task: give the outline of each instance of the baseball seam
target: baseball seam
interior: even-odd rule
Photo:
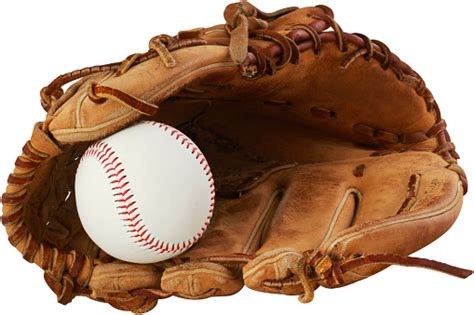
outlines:
[[[127,232],[133,240],[135,244],[149,251],[160,254],[165,253],[174,253],[184,251],[188,249],[199,240],[207,228],[213,215],[215,200],[215,190],[213,177],[208,163],[204,156],[196,146],[183,134],[177,130],[167,125],[152,121],[145,121],[146,124],[157,126],[174,139],[183,147],[193,155],[207,178],[209,184],[210,194],[210,199],[208,215],[201,228],[193,237],[185,241],[172,243],[161,240],[151,232],[141,217],[140,210],[136,203],[135,197],[130,183],[127,179],[126,169],[111,145],[103,141],[99,141],[90,146],[84,153],[81,160],[90,157],[96,158],[102,166],[104,170],[112,190],[118,214],[123,222]]]

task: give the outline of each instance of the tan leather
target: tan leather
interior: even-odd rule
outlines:
[[[3,221],[11,242],[29,262],[34,262],[44,270],[46,282],[57,295],[59,303],[68,304],[76,295],[84,295],[122,309],[140,313],[152,309],[158,300],[173,295],[193,299],[237,293],[244,285],[259,291],[300,295],[301,302],[310,302],[317,286],[340,287],[368,277],[392,264],[413,265],[435,269],[462,277],[469,276],[470,271],[406,257],[441,236],[457,218],[467,186],[467,181],[437,105],[421,77],[389,50],[384,44],[361,35],[343,33],[328,7],[291,8],[265,14],[246,2],[229,5],[225,12],[226,24],[180,32],[176,37],[161,35],[153,38],[146,53],[132,55],[122,62],[75,71],[59,77],[41,92],[43,105],[48,111],[45,121],[37,124],[16,163],[3,196]],[[118,261],[101,251],[85,233],[78,218],[74,198],[74,176],[80,156],[93,141],[105,137],[142,119],[156,120],[175,126],[194,140],[205,154],[215,177],[217,195],[214,218],[202,239],[188,251],[175,258],[157,264],[139,265]],[[64,94],[61,85],[76,81]]]

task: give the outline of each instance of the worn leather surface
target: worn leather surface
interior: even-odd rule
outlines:
[[[264,13],[247,3],[229,5],[225,12],[226,24],[183,32],[172,38],[151,41],[151,50],[121,63],[82,70],[83,76],[64,93],[54,84],[43,90],[43,105],[49,111],[45,121],[37,124],[16,164],[3,198],[3,221],[12,244],[29,260],[44,269],[46,281],[64,305],[77,295],[85,295],[124,310],[144,312],[154,307],[158,299],[173,295],[194,299],[233,294],[245,286],[264,292],[301,295],[300,300],[307,303],[318,286],[337,287],[358,281],[386,268],[388,264],[368,263],[351,270],[339,269],[344,263],[378,254],[407,256],[437,239],[453,224],[461,208],[463,194],[467,192],[467,182],[437,104],[420,76],[379,42],[372,42],[364,36],[343,33],[333,19],[333,12],[327,7],[290,9],[270,14]],[[205,154],[215,177],[217,198],[212,222],[200,241],[180,256],[157,264],[137,265],[115,260],[100,250],[84,232],[76,211],[73,186],[78,160],[89,144],[143,119],[154,120],[175,126],[194,140]],[[95,94],[94,85],[106,86],[115,95]],[[137,111],[138,107],[151,109],[150,114]],[[63,77],[80,78],[77,72]]]

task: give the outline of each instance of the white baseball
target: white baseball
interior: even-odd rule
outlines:
[[[75,184],[76,203],[80,219],[87,234],[100,248],[110,255],[121,260],[136,263],[153,263],[173,257],[189,249],[203,234],[210,222],[213,213],[215,192],[211,170],[203,154],[191,140],[175,128],[161,123],[150,121],[144,121],[120,131],[91,145],[85,152],[81,159],[76,173]]]

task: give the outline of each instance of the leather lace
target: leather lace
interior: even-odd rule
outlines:
[[[303,277],[302,282],[312,283],[310,280],[312,276],[319,284],[324,284],[328,286],[340,286],[345,285],[344,274],[367,265],[377,264],[390,265],[395,265],[409,267],[418,267],[440,272],[453,276],[465,279],[474,273],[472,270],[457,267],[444,263],[429,259],[397,255],[393,254],[372,254],[345,260],[338,260],[334,259],[329,255],[325,255],[320,252],[316,252],[308,256],[308,265],[314,273],[310,276],[307,272],[303,273]],[[307,299],[315,294],[306,290],[303,299]]]
[[[227,23],[224,27],[229,36],[229,52],[232,59],[239,68],[243,77],[249,79],[255,79],[265,75],[272,75],[278,70],[290,63],[295,64],[299,62],[300,53],[305,50],[304,43],[310,40],[315,54],[319,55],[324,41],[321,35],[321,31],[328,27],[332,28],[339,50],[343,53],[348,50],[348,36],[333,18],[331,9],[321,5],[314,7],[314,13],[309,16],[316,21],[311,24],[297,24],[292,26],[292,31],[284,35],[268,28],[269,22],[296,9],[292,7],[283,9],[272,13],[264,13],[245,1],[228,6],[224,14]],[[133,66],[158,56],[166,67],[170,68],[176,66],[176,61],[171,52],[180,48],[207,44],[206,40],[202,39],[199,32],[187,31],[195,35],[188,38],[180,38],[163,34],[153,37],[149,43],[149,52],[130,55],[121,62],[86,68],[70,72],[58,77],[47,86],[41,90],[41,103],[50,115],[55,112],[75,91],[81,82],[71,87],[66,94],[62,89],[63,85],[90,75],[103,72],[114,71],[116,76],[120,76],[127,72]],[[399,79],[403,79],[403,70],[392,60],[393,56],[387,46],[380,41],[368,39],[364,34],[352,34],[363,39],[365,45],[349,55],[341,64],[341,68],[346,69],[359,57],[380,59],[383,69],[392,69]],[[98,84],[91,84],[88,94],[91,100],[99,104],[108,98],[117,99],[124,105],[137,109],[141,113],[147,115],[156,114],[157,106],[129,95],[123,91],[119,92],[111,87],[103,88]],[[258,39],[274,43],[267,50],[249,44],[249,39]],[[426,86],[422,78],[418,76],[419,83],[415,90],[421,95],[425,94]],[[97,90],[101,91],[98,96]]]
[[[303,304],[312,301],[314,297],[314,292],[319,286],[336,287],[346,284],[344,277],[345,274],[365,266],[376,264],[389,266],[393,265],[422,268],[444,273],[448,275],[465,279],[474,273],[472,270],[457,267],[444,263],[438,261],[415,257],[397,255],[393,254],[373,254],[356,256],[351,258],[343,259],[337,259],[327,254],[314,250],[310,250],[303,253],[303,257],[297,262],[290,267],[293,277],[289,277],[282,280],[264,280],[262,285],[271,287],[278,282],[280,286],[300,284],[305,293],[298,298]],[[235,264],[247,264],[257,257],[255,255],[233,254],[235,255],[218,256],[203,258],[197,261],[206,261],[218,263]]]
[[[297,9],[292,7],[279,10],[272,13],[264,13],[245,1],[229,5],[223,13],[227,23],[224,27],[229,36],[229,54],[240,70],[243,78],[254,80],[265,75],[272,75],[288,64],[297,64],[302,52],[311,48],[318,57],[324,42],[335,41],[340,52],[346,55],[339,67],[346,69],[359,58],[378,60],[384,69],[393,71],[400,81],[415,82],[414,90],[425,99],[428,112],[436,111],[436,122],[435,126],[443,122],[436,102],[426,86],[425,82],[415,71],[406,67],[403,69],[398,59],[383,42],[371,39],[360,33],[345,34],[339,24],[334,20],[332,10],[322,4],[314,7],[309,15],[315,22],[307,24],[294,24],[290,33],[282,34],[269,28],[270,22],[279,17],[292,12]],[[159,35],[152,38],[149,43],[149,52],[133,54],[121,62],[81,69],[60,76],[41,91],[41,104],[49,112],[42,129],[47,129],[54,113],[82,84],[81,80],[71,86],[65,94],[61,88],[65,84],[96,73],[112,71],[118,76],[123,75],[133,66],[158,56],[167,68],[176,67],[176,61],[171,52],[181,48],[209,44],[202,36],[201,29],[179,32],[178,36]],[[156,115],[158,106],[124,92],[92,82],[88,90],[88,97],[98,105],[110,98],[125,106],[132,108],[144,115]],[[453,165],[459,157],[446,129],[436,134],[439,145],[434,151]],[[250,39],[257,39],[273,43],[265,49],[250,43]],[[349,42],[361,46],[351,53],[347,54]],[[465,175],[460,173],[463,184],[464,191],[467,192],[468,187]],[[410,140],[406,135],[394,135],[395,138]],[[324,32],[329,26],[334,32]],[[423,140],[424,136],[412,138]],[[363,46],[356,42],[362,40]],[[212,43],[219,45],[227,43]],[[405,75],[408,70],[411,75]]]

